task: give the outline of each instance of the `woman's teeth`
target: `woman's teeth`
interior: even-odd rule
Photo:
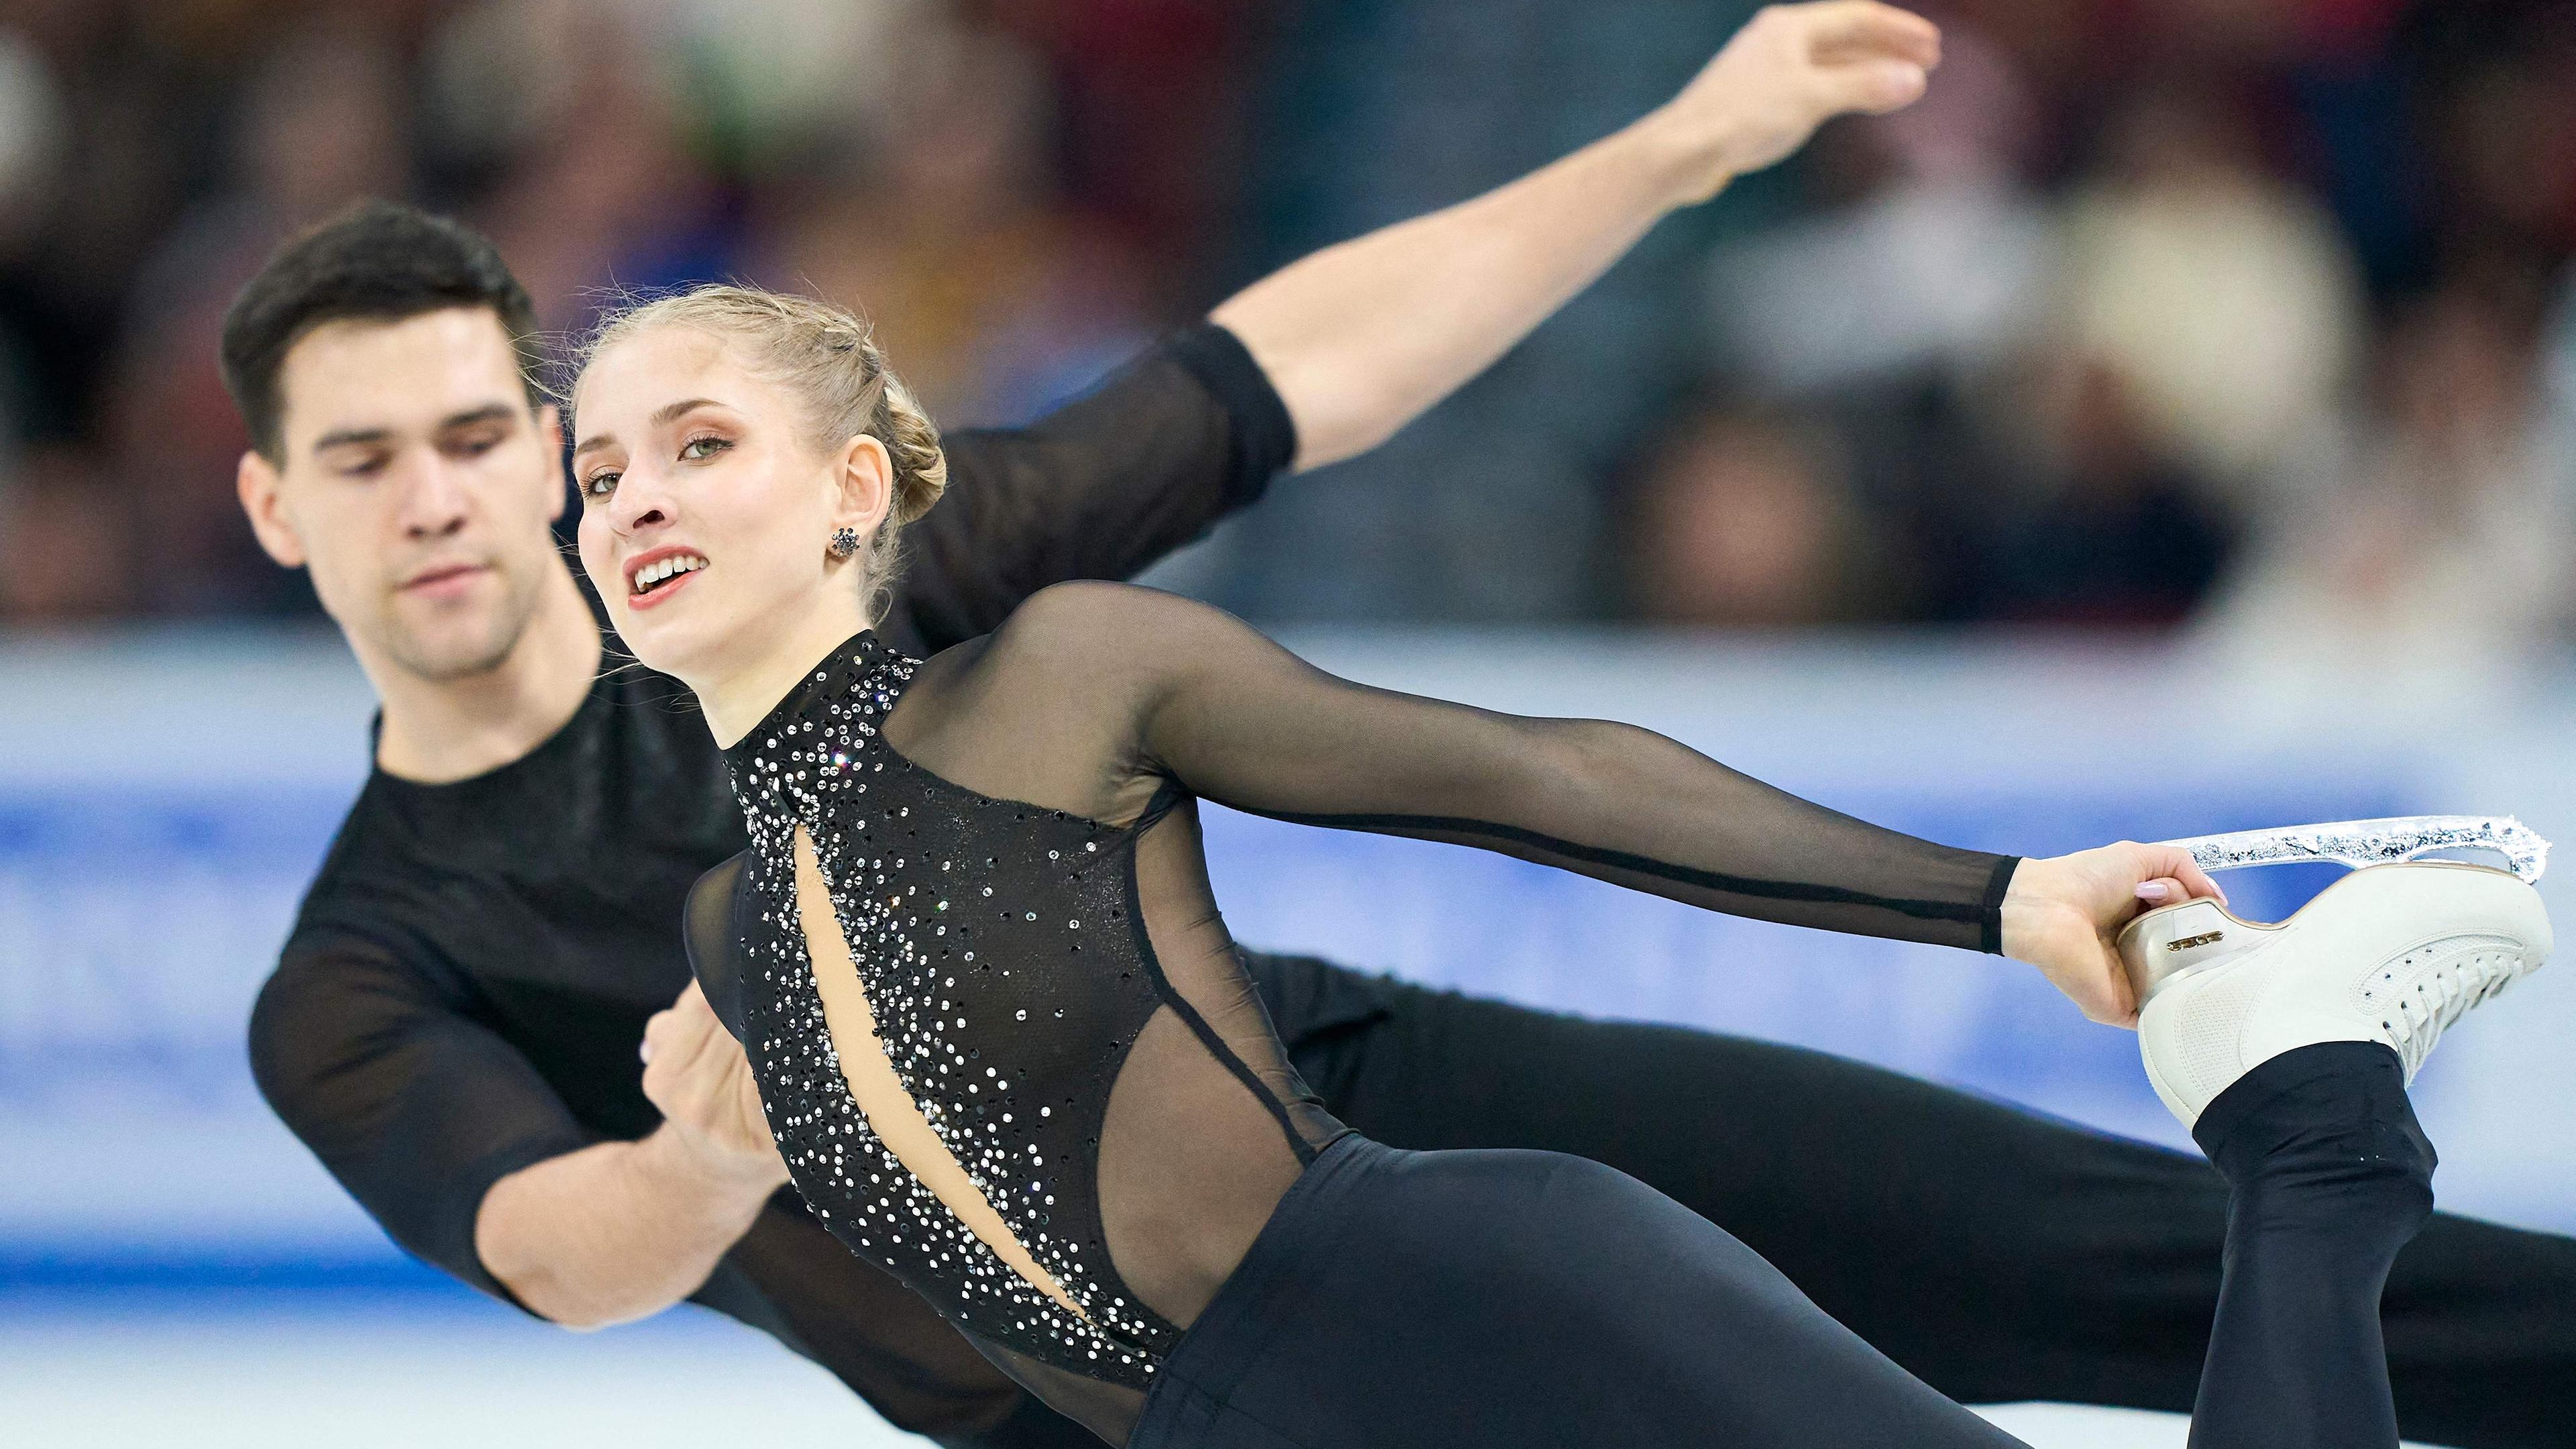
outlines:
[[[670,578],[707,567],[707,559],[693,554],[682,554],[654,562],[637,571],[633,577],[633,593],[641,594]]]

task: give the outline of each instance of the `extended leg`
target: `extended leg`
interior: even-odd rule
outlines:
[[[1668,1027],[1597,1022],[1370,980],[1373,1014],[1339,1011],[1343,1025],[1292,1041],[1298,1065],[1340,1117],[1380,1140],[1406,1147],[1530,1146],[1593,1158],[1645,1180],[1743,1239],[1843,1323],[1942,1392],[1973,1403],[2040,1399],[2183,1411],[2193,1407],[2217,1302],[2228,1187],[2199,1159],[2105,1136],[1947,1088],[1819,1053]],[[2576,1405],[2576,1241],[2438,1214],[2398,1257],[2383,1307],[2400,1423],[2416,1439],[2480,1449],[2560,1444]],[[1310,986],[1351,988],[1360,978],[1314,963]]]
[[[2231,1185],[2226,1266],[2192,1428],[2192,1449],[2394,1449],[2399,1437],[2381,1332],[2380,1293],[2398,1252],[2431,1213],[2434,1152],[2415,1121],[2396,1054],[2378,1043],[2337,1041],[2302,1047],[2264,1061],[2216,1098],[2195,1123],[2194,1134]]]

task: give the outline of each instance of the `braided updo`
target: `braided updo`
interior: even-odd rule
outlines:
[[[864,547],[870,621],[880,618],[901,565],[900,529],[928,512],[946,488],[947,465],[936,426],[902,381],[891,371],[866,322],[845,310],[808,297],[729,285],[709,285],[617,310],[604,320],[583,351],[584,367],[607,348],[650,328],[681,325],[738,345],[755,369],[791,388],[801,401],[810,444],[828,455],[861,434],[883,443],[893,466],[893,494],[887,518]]]

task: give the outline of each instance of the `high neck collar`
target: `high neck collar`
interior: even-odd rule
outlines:
[[[882,675],[888,664],[903,662],[904,657],[883,642],[872,629],[862,629],[839,645],[813,667],[752,729],[724,751],[729,763],[746,763],[754,754],[774,748],[782,735],[798,723],[826,716],[828,702],[869,686],[881,697],[869,702],[876,707],[868,713],[881,715],[893,702]]]

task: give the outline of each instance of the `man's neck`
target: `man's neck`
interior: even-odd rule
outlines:
[[[525,757],[566,725],[581,706],[597,676],[603,651],[600,630],[566,568],[549,569],[538,606],[509,655],[494,669],[466,680],[431,682],[392,668],[370,668],[383,708],[375,761],[384,772],[415,783],[446,784],[483,774]]]

